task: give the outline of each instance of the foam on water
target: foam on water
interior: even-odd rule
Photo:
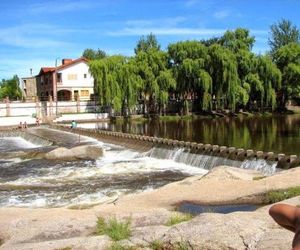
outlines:
[[[4,137],[0,138],[0,151],[4,151],[17,150],[25,149],[36,148],[40,146],[41,145],[34,144],[26,140],[21,137]]]

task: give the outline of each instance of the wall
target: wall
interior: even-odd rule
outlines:
[[[60,88],[64,87],[68,87],[77,88],[75,87],[82,88],[93,88],[94,86],[94,80],[90,73],[89,72],[89,68],[86,62],[80,62],[76,64],[73,64],[69,67],[67,67],[57,71],[57,73],[62,73],[62,83],[58,83],[58,87]],[[77,76],[77,80],[69,80],[68,77],[69,74],[76,74]],[[87,74],[87,78],[84,78],[84,74]]]
[[[0,103],[0,117],[26,116],[35,117],[36,115],[40,117],[47,117],[56,115],[56,103],[58,110],[57,114],[66,113],[91,113],[95,114],[99,107],[92,101],[79,101],[59,102],[57,103],[53,101],[47,101],[42,102],[16,102]]]

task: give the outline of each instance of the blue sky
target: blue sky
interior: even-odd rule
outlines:
[[[257,39],[253,50],[257,53],[263,53],[268,50],[268,40],[270,25],[284,18],[290,20],[300,29],[300,0],[294,0],[153,0],[149,1],[143,0],[43,0],[0,0],[0,79],[8,78],[16,74],[22,77],[29,76],[30,68],[34,69],[32,74],[37,74],[42,66],[54,66],[56,58],[79,58],[85,48],[101,49],[106,51],[110,55],[114,54],[133,55],[133,50],[139,38],[152,32],[156,35],[164,50],[169,43],[184,40],[208,38],[222,35],[226,30],[241,27],[248,28]]]

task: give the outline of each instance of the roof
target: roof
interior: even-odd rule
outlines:
[[[86,58],[82,57],[77,59],[76,59],[64,64],[57,67],[42,67],[38,75],[46,74],[48,73],[52,73],[58,70],[60,70],[64,68],[68,67],[72,65],[83,61],[84,62],[88,62],[88,60]]]
[[[66,63],[57,67],[56,70],[60,70],[71,65],[84,61],[82,62],[88,62],[88,60],[86,58],[82,57],[77,59],[70,61],[72,62]]]
[[[55,67],[42,67],[38,75],[47,74],[45,73],[54,72],[55,71]]]

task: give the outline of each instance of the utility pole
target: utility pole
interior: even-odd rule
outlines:
[[[55,69],[54,78],[56,90],[55,89],[56,101],[56,117],[58,117],[58,91],[57,76],[57,62],[59,58],[56,58],[55,61]]]

